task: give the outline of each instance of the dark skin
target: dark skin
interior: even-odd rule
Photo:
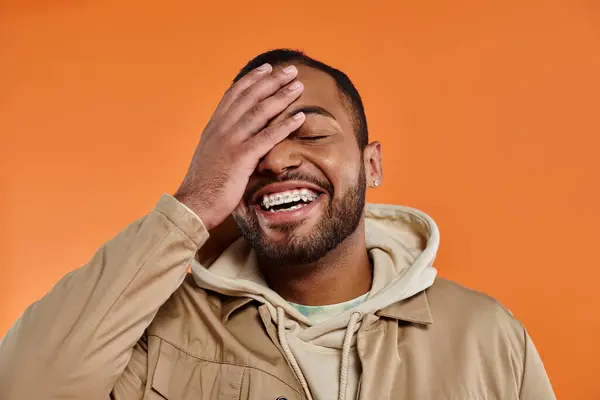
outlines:
[[[305,85],[303,94],[270,123],[274,124],[301,110],[305,112],[306,118],[303,126],[274,147],[259,163],[249,182],[250,188],[264,176],[281,174],[292,169],[328,181],[333,185],[335,196],[355,187],[361,164],[365,167],[368,186],[381,179],[381,145],[374,141],[363,151],[365,163],[361,163],[361,152],[358,145],[351,116],[345,102],[340,96],[334,80],[328,74],[300,64],[298,78]],[[353,299],[369,291],[372,283],[372,269],[365,245],[364,218],[358,228],[335,249],[313,264],[281,267],[261,264],[261,268],[267,277],[270,287],[288,301],[306,305],[319,305],[334,304]],[[284,239],[284,234],[261,222],[261,234],[276,242]],[[308,234],[322,214],[317,213],[294,231],[296,235]],[[239,207],[248,207],[243,202]]]
[[[269,72],[253,72],[236,83],[225,96],[204,133],[189,171],[176,197],[197,213],[209,229],[217,227],[232,212],[241,214],[255,212],[248,198],[252,196],[248,191],[267,180],[290,171],[296,171],[329,183],[333,188],[333,201],[337,201],[347,191],[355,190],[360,169],[364,168],[367,187],[373,187],[382,179],[381,146],[378,142],[371,143],[361,152],[356,139],[355,129],[348,106],[341,96],[334,80],[327,73],[297,64],[297,72],[285,77],[280,66]],[[286,300],[304,305],[322,305],[339,303],[353,299],[369,291],[372,283],[372,269],[365,245],[364,214],[356,230],[335,248],[317,261],[307,265],[270,265],[268,261],[260,260],[260,266],[272,289],[276,291]],[[327,203],[323,201],[290,232],[284,232],[274,223],[258,217],[260,232],[264,240],[284,246],[290,234],[299,237],[309,235],[323,215],[324,208]],[[297,80],[303,84],[299,91],[291,93],[289,89]],[[294,120],[292,116],[303,110],[302,118]],[[233,158],[222,160],[223,154],[235,154]],[[245,190],[240,193],[240,184],[245,181]],[[243,88],[246,95],[240,96]]]

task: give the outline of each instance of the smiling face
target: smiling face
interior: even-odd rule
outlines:
[[[296,112],[303,111],[307,117],[302,127],[272,149],[259,163],[249,181],[244,197],[233,214],[240,230],[257,252],[258,257],[273,263],[297,265],[315,262],[335,248],[357,229],[361,222],[365,203],[366,177],[380,172],[379,143],[370,144],[364,151],[360,149],[356,137],[350,106],[342,96],[333,78],[326,73],[306,66],[297,65],[299,72],[298,79],[302,81],[305,88],[302,95],[270,124],[276,123]]]

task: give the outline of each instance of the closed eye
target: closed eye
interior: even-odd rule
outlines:
[[[318,140],[327,138],[329,136],[300,136],[302,137],[298,137],[298,139],[306,141],[316,141]]]

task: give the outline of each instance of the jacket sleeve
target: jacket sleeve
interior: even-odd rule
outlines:
[[[133,352],[143,358],[144,353],[142,335],[160,307],[181,284],[193,257],[209,236],[199,217],[168,194],[164,194],[149,214],[129,226],[98,250],[89,263],[65,276],[39,301],[31,305],[0,341],[0,384],[3,400],[56,399],[108,399],[112,389],[119,377],[128,373],[125,369]]]
[[[524,330],[525,339],[524,362],[522,379],[520,393],[520,400],[557,400],[541,359],[528,333]]]

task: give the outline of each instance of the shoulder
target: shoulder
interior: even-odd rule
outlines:
[[[452,316],[466,318],[477,316],[478,317],[492,317],[502,322],[511,323],[516,322],[512,313],[496,299],[484,293],[473,290],[447,279],[438,277],[430,288],[425,291],[433,314],[452,314]]]
[[[498,312],[512,316],[512,313],[508,310],[496,299],[484,293],[473,290],[453,281],[443,278],[437,277],[432,286],[427,289],[427,296],[430,301],[438,306],[442,306],[444,302],[453,307],[461,306],[473,311],[481,311],[485,310]]]
[[[433,285],[426,290],[427,299],[429,304],[434,324],[449,333],[456,332],[467,338],[474,339],[478,342],[487,342],[500,341],[515,349],[523,349],[525,345],[525,330],[523,326],[506,307],[493,297],[477,291],[472,290],[452,281],[442,278],[437,278]]]

